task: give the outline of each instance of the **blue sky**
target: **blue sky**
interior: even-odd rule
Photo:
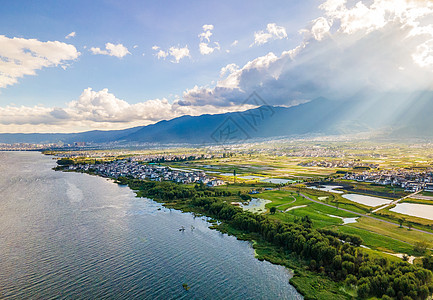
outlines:
[[[115,129],[148,124],[186,114],[216,113],[249,108],[238,106],[251,92],[258,91],[270,104],[290,106],[321,96],[332,98],[349,98],[360,91],[386,92],[397,87],[413,92],[428,89],[432,86],[429,80],[406,80],[416,75],[416,79],[430,75],[433,64],[433,31],[426,20],[432,16],[433,9],[428,1],[381,0],[357,2],[340,0],[287,1],[1,1],[0,20],[0,53],[4,66],[0,65],[0,132],[67,132],[97,129]],[[407,46],[397,51],[391,50],[403,44]]]

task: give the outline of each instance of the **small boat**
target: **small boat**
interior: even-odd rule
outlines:
[[[182,227],[178,230],[181,231],[185,231],[185,227],[184,226],[180,226]]]
[[[191,288],[187,285],[189,284],[183,283],[182,285],[185,290],[187,291]]]

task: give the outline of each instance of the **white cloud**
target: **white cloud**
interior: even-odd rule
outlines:
[[[255,40],[253,44],[250,45],[250,47],[254,45],[261,45],[266,43],[272,40],[287,38],[287,34],[285,28],[281,26],[276,25],[276,23],[268,23],[267,26],[266,30],[264,31],[255,32],[254,36]]]
[[[305,39],[296,47],[285,51],[279,56],[272,53],[254,59],[240,67],[231,63],[221,70],[221,77],[214,87],[195,87],[185,91],[179,104],[192,110],[203,109],[215,106],[220,109],[235,109],[252,91],[256,91],[270,104],[288,106],[323,96],[330,99],[340,100],[365,101],[373,99],[379,101],[384,97],[389,97],[389,93],[414,95],[433,90],[433,25],[433,1],[375,0],[371,1],[360,1],[355,6],[344,1],[326,1],[321,7],[324,16],[314,19],[302,33]],[[279,31],[272,27],[267,31],[274,36]]]
[[[110,43],[106,43],[105,46],[105,50],[101,50],[100,48],[96,47],[92,47],[90,50],[92,53],[96,55],[96,54],[114,56],[120,58],[122,58],[128,54],[131,54],[125,46],[121,44],[117,44],[117,45]]]
[[[227,65],[220,70],[220,77],[226,76],[225,75],[226,73],[231,74],[236,71],[239,70],[239,66],[233,63]]]
[[[324,11],[324,15],[312,21],[305,30],[300,30],[305,39],[295,48],[285,51],[279,56],[272,53],[257,58],[240,67],[230,64],[221,69],[221,78],[214,87],[196,87],[186,91],[183,97],[186,105],[196,106],[209,104],[229,106],[241,102],[253,91],[257,91],[268,103],[278,105],[289,105],[321,96],[338,100],[378,98],[389,93],[414,93],[433,90],[433,27],[430,23],[433,19],[433,1],[375,0],[370,4],[360,0],[354,7],[343,0],[328,0],[319,7]],[[286,35],[276,26],[272,26],[265,32],[259,32],[256,44],[267,42],[274,36],[284,37]]]
[[[132,104],[118,98],[106,89],[95,91],[90,88],[86,88],[82,93],[78,99],[65,104],[65,107],[23,106],[12,106],[0,107],[0,132],[71,132],[83,130],[96,129],[106,130],[111,129],[118,129],[150,124],[165,119],[170,119],[187,114],[192,115],[200,115],[204,113],[214,113],[230,111],[230,108],[216,108],[210,105],[195,107],[181,105],[179,99],[171,103],[166,99],[154,99]]]
[[[214,29],[214,26],[210,24],[208,25],[207,26],[206,24],[202,26],[203,30],[205,31],[209,31]]]
[[[200,39],[199,48],[200,53],[203,55],[208,55],[212,53],[216,50],[220,50],[221,48],[218,42],[213,42],[214,46],[213,47],[209,45],[210,43],[210,37],[212,36],[212,32],[210,32],[214,29],[214,25],[203,25],[203,32],[198,35]]]
[[[80,54],[73,45],[68,44],[57,41],[42,42],[35,39],[13,38],[9,38],[0,34],[0,88],[15,84],[21,78],[26,75],[35,75],[37,70],[47,67],[61,66],[66,67],[68,61],[77,59]]]
[[[329,24],[327,19],[323,17],[320,17],[313,21],[313,25],[311,29],[311,33],[315,39],[320,41],[321,40],[330,34],[329,33],[329,32],[331,28],[330,24]]]
[[[203,25],[202,28],[203,28],[203,32],[198,35],[201,41],[207,40],[207,42],[210,42],[210,37],[212,36],[212,32],[211,32],[214,28],[214,26],[212,25]]]
[[[65,35],[65,39],[69,39],[75,37],[76,36],[76,32],[73,32],[69,33],[66,37]]]
[[[181,59],[185,58],[186,57],[190,57],[190,53],[187,45],[184,47],[173,47],[175,46],[170,47],[167,51],[160,49],[160,47],[155,45],[151,48],[155,51],[156,51],[155,56],[159,59],[164,59],[170,56],[174,59],[170,61],[174,63],[179,63]]]
[[[159,50],[156,54],[157,58],[159,59],[164,58],[164,59],[169,55],[168,52],[162,51],[164,50]]]
[[[202,42],[199,45],[199,49],[201,54],[203,55],[207,55],[212,53],[216,50],[220,50],[220,46],[219,43],[215,42],[214,44],[216,45],[214,47],[210,47],[208,43]]]
[[[231,45],[233,47],[237,46],[239,42],[238,40],[234,40]]]
[[[186,57],[190,57],[190,53],[187,44],[186,46],[182,48],[173,46],[169,48],[169,52],[170,54],[174,59],[173,63],[174,62],[179,63],[180,60]]]

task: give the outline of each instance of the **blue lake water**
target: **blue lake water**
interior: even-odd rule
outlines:
[[[209,223],[192,215],[166,209],[150,199],[136,198],[133,192],[124,186],[119,186],[106,179],[84,174],[57,172],[50,170],[56,164],[50,157],[34,152],[0,152],[0,299],[60,299],[64,298],[85,299],[303,299],[289,283],[290,274],[285,268],[256,260],[251,244],[209,229]],[[189,291],[184,291],[183,282],[191,286]],[[178,230],[182,225],[187,229],[183,233]]]

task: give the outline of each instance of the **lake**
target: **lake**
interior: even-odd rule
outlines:
[[[51,158],[36,152],[0,152],[0,299],[21,299],[26,298],[49,299],[53,298],[112,299],[303,299],[288,282],[291,275],[285,268],[255,259],[251,244],[208,228],[209,224],[204,218],[195,218],[192,214],[166,209],[150,199],[137,198],[129,188],[115,184],[110,180],[85,174],[58,172],[50,170],[56,164]],[[183,283],[189,284],[190,290],[184,291]],[[185,232],[178,231],[181,226],[186,228]]]
[[[399,203],[393,208],[389,210],[391,211],[407,215],[433,220],[433,206],[431,205],[422,204],[410,203]]]
[[[387,204],[393,201],[393,200],[364,195],[358,194],[346,194],[342,196],[342,197],[351,201],[362,204],[367,206],[374,207],[381,205]]]

